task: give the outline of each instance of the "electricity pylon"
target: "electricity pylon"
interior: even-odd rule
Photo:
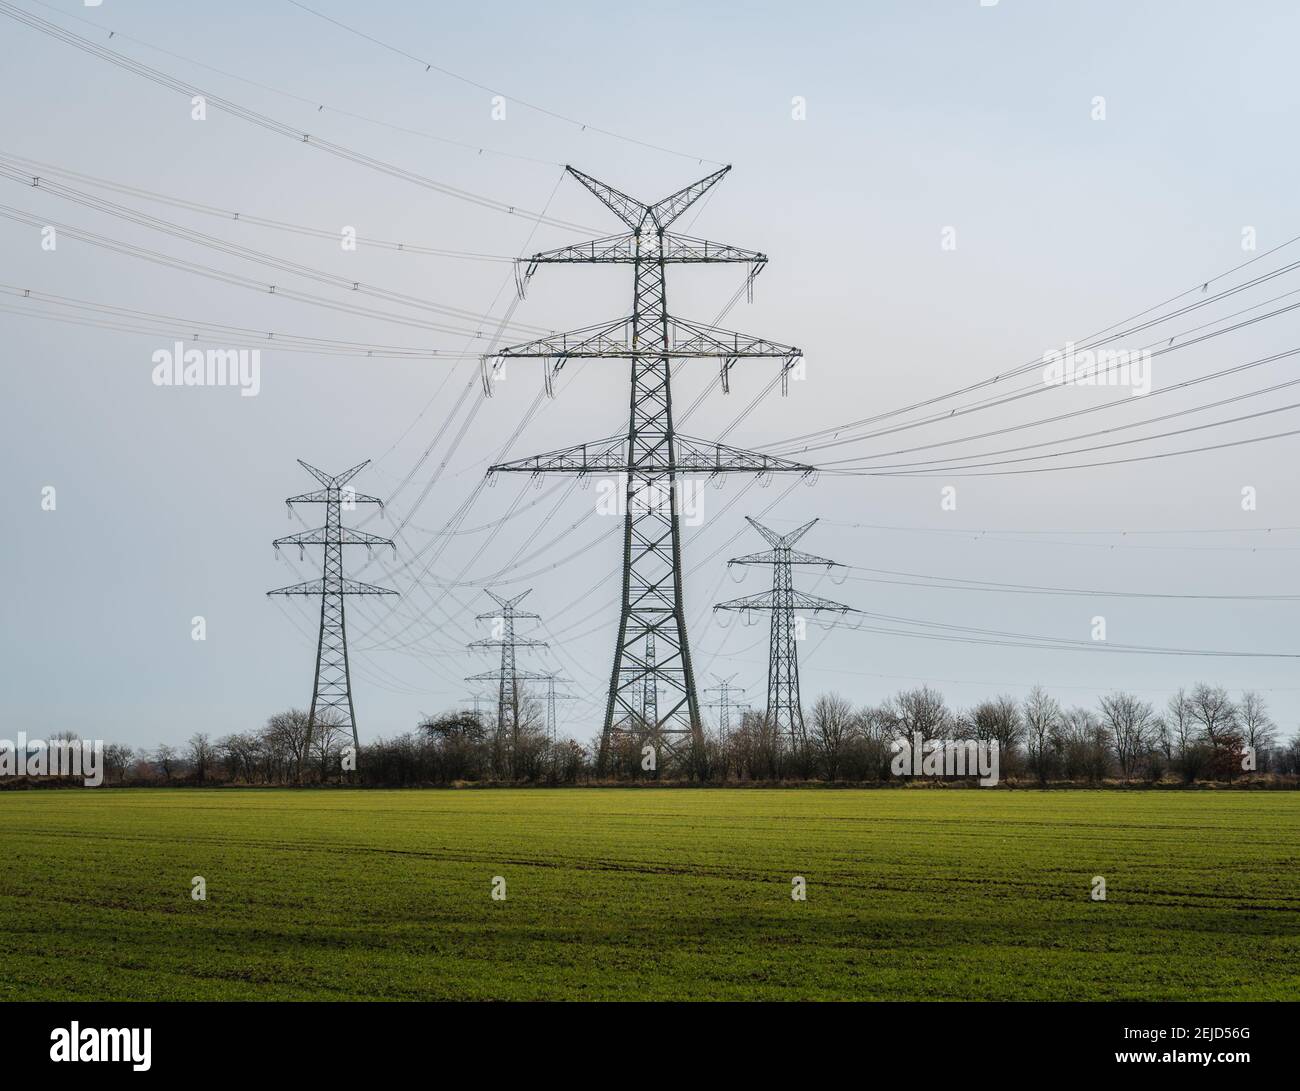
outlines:
[[[298,545],[302,557],[308,544],[324,546],[322,578],[270,591],[268,595],[321,597],[319,639],[307,734],[307,745],[321,713],[330,708],[346,719],[337,726],[349,729],[357,752],[360,746],[350,681],[345,622],[344,596],[365,594],[392,595],[397,591],[345,578],[343,574],[343,545],[385,546],[397,550],[393,541],[342,525],[342,510],[351,510],[359,503],[384,505],[381,499],[358,493],[347,483],[369,463],[369,459],[333,477],[299,459],[298,463],[323,486],[318,490],[286,499],[291,518],[294,504],[320,503],[326,506],[325,526],[274,540],[273,545],[277,552],[282,545]]]
[[[730,711],[733,707],[742,710],[746,707],[735,702],[733,695],[744,696],[744,688],[733,685],[736,674],[723,678],[715,674],[714,677],[718,684],[705,690],[706,694],[715,693],[719,695],[717,700],[707,704],[706,707],[719,709],[719,729],[720,737],[724,738],[730,733]]]
[[[653,204],[645,204],[569,166],[566,170],[628,226],[629,232],[533,255],[519,284],[520,292],[542,264],[631,264],[634,284],[632,313],[612,321],[496,351],[494,369],[513,359],[542,359],[546,392],[553,393],[553,378],[570,358],[618,358],[631,360],[630,413],[626,433],[490,467],[489,472],[602,474],[623,481],[624,531],[621,609],[601,744],[600,764],[603,768],[613,732],[647,731],[670,750],[703,739],[683,601],[678,479],[682,474],[812,472],[811,466],[681,435],[673,427],[670,363],[679,359],[718,359],[723,392],[729,390],[729,372],[739,358],[773,358],[781,361],[782,391],[787,391],[789,373],[802,354],[799,349],[671,316],[666,302],[666,269],[669,264],[743,263],[749,265],[749,287],[768,259],[761,253],[671,233],[667,229],[730,170],[727,166]],[[492,392],[487,356],[482,360],[485,392]]]
[[[556,700],[575,700],[579,699],[576,695],[556,692],[556,684],[569,684],[571,680],[559,677],[552,673],[546,675],[547,685],[547,729],[552,745],[555,741],[557,724],[556,705]]]
[[[493,638],[471,642],[468,647],[472,649],[500,648],[500,669],[466,677],[466,681],[495,681],[497,685],[497,739],[510,739],[509,768],[513,774],[519,742],[521,681],[545,681],[546,674],[517,670],[516,649],[522,647],[547,647],[546,642],[515,636],[515,621],[541,619],[537,613],[518,611],[517,606],[532,590],[527,590],[509,600],[485,588],[487,593],[500,608],[497,612],[478,615],[477,620],[491,620],[493,624]]]
[[[783,537],[748,516],[748,521],[773,548],[769,551],[739,557],[728,561],[728,565],[770,565],[774,571],[772,591],[715,604],[714,609],[735,611],[766,610],[771,612],[771,628],[766,719],[781,734],[787,734],[794,745],[806,738],[799,689],[797,642],[802,636],[804,619],[795,617],[796,610],[814,614],[832,612],[842,615],[856,610],[843,604],[794,590],[792,583],[792,567],[796,565],[821,566],[828,570],[843,566],[836,562],[791,548],[818,520],[812,520]]]

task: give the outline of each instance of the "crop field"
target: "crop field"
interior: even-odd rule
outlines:
[[[7,999],[1296,999],[1300,998],[1300,794],[1292,792],[1190,792],[903,790],[471,790],[449,791],[116,790],[0,792],[0,997]],[[806,901],[791,899],[795,875],[806,880]],[[1095,876],[1105,878],[1106,901],[1092,899]],[[196,875],[206,882],[206,901],[191,897]],[[492,898],[495,877],[504,879],[504,899]]]

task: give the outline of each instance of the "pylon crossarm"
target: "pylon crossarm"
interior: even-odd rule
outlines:
[[[791,564],[823,567],[828,569],[845,567],[841,563],[795,550],[768,551],[732,558],[727,564],[739,564],[758,565],[787,563]]]
[[[812,466],[727,445],[677,434],[675,468],[684,472],[716,473],[731,472],[770,473],[775,472],[809,474],[815,471]]]
[[[644,456],[629,467],[625,437],[611,437],[491,466],[488,473],[504,472],[601,474],[642,473],[652,469],[666,472],[715,474],[736,472],[762,474],[777,472],[811,474],[816,469],[810,465],[678,434],[674,438],[673,458],[669,458],[667,444],[659,461],[652,461]]]
[[[630,264],[647,256],[644,235],[639,246],[637,234],[625,233],[573,244],[518,259],[517,263],[526,267],[525,280],[530,278],[539,264]],[[759,268],[769,260],[763,253],[732,245],[686,236],[665,233],[652,254],[656,259],[675,264],[740,263]]]
[[[671,355],[690,357],[699,356],[733,358],[774,358],[786,360],[790,364],[802,357],[802,350],[796,347],[784,345],[756,336],[714,326],[704,323],[669,317]]]
[[[511,612],[515,606],[531,593],[531,588],[524,591],[512,598],[507,598],[485,587],[484,592],[505,611]],[[520,613],[513,613],[514,617],[539,616]],[[480,619],[487,617],[494,617],[498,615],[479,615]]]
[[[713,610],[736,610],[773,609],[777,606],[773,594],[769,591],[730,600],[713,605]]]
[[[660,200],[649,208],[649,212],[657,227],[662,230],[668,227],[725,176],[732,168],[728,165]]]
[[[570,165],[565,169],[629,227],[635,230],[644,220],[649,211],[647,206],[617,189],[597,180]]]
[[[286,504],[328,503],[334,500],[342,501],[349,504],[372,503],[382,507],[384,503],[382,499],[366,494],[348,492],[344,495],[336,491],[332,496],[331,489],[324,489],[302,494],[287,499]]]
[[[529,342],[501,349],[485,358],[496,358],[502,360],[521,358],[552,358],[618,356],[637,355],[628,348],[627,329],[631,322],[630,317],[623,317],[614,321],[554,334]]]
[[[316,579],[266,592],[269,595],[292,595],[319,596],[327,592],[348,595],[397,595],[397,591],[350,579],[345,578],[335,586],[330,586],[327,590],[324,579]]]
[[[506,641],[490,639],[481,639],[470,642],[467,647],[474,649],[499,649],[503,647],[548,647],[549,645],[544,641],[525,638],[515,638],[510,641]]]
[[[861,612],[849,606],[827,599],[793,590],[785,592],[788,597],[788,602],[781,602],[775,592],[770,591],[715,604],[714,610],[734,610],[783,609],[789,606],[795,609],[816,613],[825,612],[832,612],[840,614]]]
[[[369,463],[368,459],[361,462],[340,474],[335,476],[329,475],[299,458],[297,462],[322,484],[328,487],[341,487]]]
[[[286,545],[296,545],[300,546],[335,544],[391,547],[396,551],[395,543],[391,540],[351,528],[336,528],[322,527],[275,539],[272,544],[276,548]]]
[[[628,334],[633,320],[625,316],[614,321],[549,335],[530,342],[503,348],[485,357],[503,360],[523,358],[563,359],[576,358],[720,358],[730,360],[745,358],[772,358],[783,360],[788,367],[803,356],[802,350],[753,335],[668,316],[667,321],[667,342],[640,346],[632,344]]]
[[[543,673],[517,670],[512,673],[512,677],[518,681],[546,681],[549,676]],[[500,681],[500,671],[489,671],[466,677],[462,680],[473,681]]]

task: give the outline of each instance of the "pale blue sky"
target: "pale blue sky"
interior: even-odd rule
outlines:
[[[477,194],[551,215],[612,233],[619,225],[560,170],[569,162],[640,197],[658,198],[710,168],[530,111],[520,100],[660,146],[734,164],[689,231],[770,254],[753,304],[735,306],[723,324],[803,347],[809,379],[767,399],[726,439],[750,446],[883,411],[978,380],[1156,303],[1242,262],[1241,228],[1255,227],[1261,251],[1300,234],[1294,207],[1297,13],[1290,3],[935,2],[834,4],[350,4],[313,0],[312,6],[507,95],[506,120],[492,120],[490,93],[400,58],[279,0],[216,5],[106,0],[100,7],[16,0],[17,6],[296,127]],[[310,605],[275,606],[263,592],[310,575],[314,562],[277,562],[269,542],[292,531],[282,499],[310,487],[296,457],[335,471],[372,457],[357,487],[386,496],[413,470],[478,366],[264,353],[261,394],[152,387],[150,355],[172,339],[48,323],[0,311],[9,383],[0,430],[11,497],[0,557],[9,585],[1,634],[4,733],[74,730],[141,745],[246,729],[310,697],[315,621]],[[1291,439],[1195,456],[1084,471],[1003,477],[828,479],[797,488],[770,513],[778,529],[821,515],[803,546],[856,566],[994,581],[1164,593],[1293,593],[1300,534],[1249,532],[1298,525]],[[188,100],[0,16],[0,152],[250,215],[457,250],[515,255],[531,236],[529,223],[378,174],[218,112],[193,122]],[[513,564],[494,587],[529,597],[564,648],[532,665],[563,670],[586,700],[562,705],[563,729],[587,740],[598,730],[616,620],[617,526],[589,517],[538,559],[527,555],[590,512],[597,493],[573,488],[526,509],[486,546],[487,532],[454,537],[417,590],[401,572],[402,603],[362,603],[351,618],[361,736],[398,733],[471,691],[459,678],[492,665],[458,648],[482,635],[483,578]],[[831,688],[865,703],[928,679],[961,704],[1043,682],[1067,705],[1125,686],[1155,701],[1199,678],[1263,691],[1288,732],[1300,716],[1295,660],[1179,658],[989,647],[814,630],[802,655],[805,700]],[[1246,651],[1299,651],[1295,604],[1045,596],[913,588],[854,580],[815,591],[884,614],[1083,640],[1100,613],[1113,642]],[[359,341],[465,349],[465,339],[272,298],[64,240],[44,253],[37,229],[0,218],[3,284],[212,322]],[[479,313],[501,314],[512,290],[506,266],[374,249],[344,254],[336,243],[140,203],[147,212],[305,265]],[[409,519],[396,564],[402,567],[461,506],[539,392],[540,372],[520,367],[485,406],[417,511],[410,510],[450,445],[438,443],[391,509]],[[757,702],[765,693],[766,627],[719,629],[710,602],[763,589],[759,573],[735,586],[720,561],[761,545],[748,531],[689,576],[686,594],[701,685],[733,672]],[[625,411],[625,364],[576,366],[510,449],[520,456],[615,432]],[[555,268],[539,273],[515,320],[556,330],[618,316],[631,301],[625,270]],[[0,204],[252,277],[284,278],[0,178]],[[1299,345],[1300,321],[1290,315],[1157,363],[1156,386]],[[720,510],[743,486],[706,492],[706,523],[686,541],[687,567],[704,559],[779,495],[779,482]],[[674,270],[669,302],[681,314],[710,321],[739,285],[737,269]],[[729,400],[713,393],[682,430],[716,438],[772,375],[768,364],[739,363]],[[1121,412],[1131,421],[1286,379],[1291,363]],[[316,102],[490,150],[487,154],[356,120],[195,66],[192,60]],[[1067,390],[989,415],[992,428],[1083,405],[1092,393]],[[851,448],[872,453],[984,430],[980,417]],[[462,528],[491,523],[514,503],[523,483],[505,479],[475,503]],[[1164,444],[1173,448],[1295,427],[1293,412]],[[1014,530],[1239,530],[1216,535],[1051,538]],[[998,448],[1112,424],[1100,415],[962,449]],[[689,405],[712,377],[704,364],[678,386],[679,406]],[[349,572],[382,583],[393,559],[367,567],[359,550]],[[529,249],[562,245],[574,233],[542,226]],[[939,489],[957,483],[958,511],[940,511]],[[1240,488],[1257,488],[1258,511],[1241,512]],[[40,510],[43,486],[58,488],[58,511]],[[192,616],[207,618],[207,641],[190,640]],[[351,303],[355,297],[297,280],[299,287]],[[791,120],[791,97],[807,99],[807,121]],[[940,249],[943,227],[956,227],[957,251]],[[1106,97],[1106,120],[1090,119],[1094,96]]]

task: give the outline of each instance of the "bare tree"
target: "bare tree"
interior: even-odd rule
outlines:
[[[196,733],[190,739],[187,745],[186,758],[197,782],[201,784],[205,783],[215,759],[215,751],[207,734]]]
[[[1018,746],[1025,732],[1018,703],[1010,696],[1001,696],[992,700],[981,702],[971,711],[970,722],[976,739],[998,743],[1001,767],[1007,773],[1012,772],[1018,762]]]
[[[889,710],[893,717],[897,731],[905,735],[920,733],[923,739],[945,738],[954,722],[942,694],[925,686],[908,691],[900,692],[889,705]]]
[[[1151,747],[1155,732],[1156,718],[1151,705],[1128,693],[1117,692],[1101,698],[1100,706],[1103,724],[1106,729],[1122,775],[1126,781],[1131,779],[1138,763]]]
[[[154,750],[153,761],[156,767],[166,781],[170,781],[178,762],[176,749],[167,744],[161,744]]]
[[[1089,709],[1076,707],[1064,712],[1054,745],[1065,776],[1069,779],[1085,778],[1094,783],[1105,776],[1109,762],[1109,747],[1108,730]]]
[[[310,721],[308,712],[297,708],[271,716],[263,729],[263,738],[270,747],[284,752],[293,765],[293,776],[295,781],[301,780],[302,768],[307,756]]]
[[[858,732],[858,724],[849,701],[837,694],[832,693],[818,697],[813,708],[812,746],[828,779],[834,781],[838,778],[847,748]]]
[[[247,783],[255,783],[257,764],[263,752],[264,747],[261,739],[250,733],[240,733],[227,736],[218,741],[217,746],[218,753],[226,763],[230,779]]]
[[[1226,690],[1222,687],[1214,687],[1198,682],[1188,700],[1190,716],[1212,747],[1217,747],[1222,736],[1232,733],[1236,730],[1238,713]]]
[[[344,744],[351,741],[351,735],[344,729],[341,716],[335,713],[318,718],[310,737],[308,757],[313,761],[317,768],[317,774],[322,782],[327,778],[331,764],[340,754]]]
[[[1238,707],[1240,728],[1243,733],[1243,743],[1254,751],[1258,771],[1267,771],[1269,764],[1269,752],[1276,740],[1276,725],[1268,714],[1266,702],[1259,693],[1251,691],[1245,691]]]
[[[1023,714],[1026,733],[1029,764],[1040,783],[1045,785],[1051,772],[1052,762],[1052,739],[1059,730],[1062,716],[1061,709],[1057,701],[1036,685],[1025,700]]]
[[[134,752],[130,747],[122,744],[110,743],[104,747],[104,774],[106,780],[114,780],[121,783],[134,760]]]

